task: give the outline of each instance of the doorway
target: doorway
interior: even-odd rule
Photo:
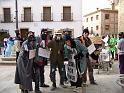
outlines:
[[[21,38],[26,39],[29,31],[29,29],[20,29],[20,32]]]

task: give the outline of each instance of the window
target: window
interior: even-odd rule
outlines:
[[[88,18],[87,17],[86,22],[88,22]]]
[[[43,7],[43,21],[52,21],[51,14],[51,7]]]
[[[99,26],[97,24],[96,29],[97,30],[99,30]]]
[[[109,25],[105,25],[105,30],[109,30]]]
[[[93,31],[93,27],[91,27],[91,34],[95,33]]]
[[[72,18],[71,7],[69,6],[66,6],[64,7],[63,8],[62,20],[65,21],[72,21],[73,19],[72,20],[73,16]]]
[[[91,17],[91,21],[93,21],[93,17]]]
[[[3,8],[3,22],[8,22],[6,23],[11,22],[11,13],[10,8]]]
[[[99,15],[96,15],[96,20],[98,20],[99,19]]]
[[[31,12],[31,7],[25,7],[24,10],[24,14],[22,14],[22,21],[25,22],[29,22],[33,21],[33,18]]]
[[[109,19],[109,14],[105,14],[105,19]]]

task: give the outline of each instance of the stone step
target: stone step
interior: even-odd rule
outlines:
[[[1,57],[1,61],[15,61],[16,59],[16,57]]]
[[[0,61],[0,65],[16,65],[16,62],[14,61]]]
[[[14,57],[16,57],[16,54],[12,54],[11,56]]]

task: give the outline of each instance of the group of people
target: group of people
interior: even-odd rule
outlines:
[[[97,85],[97,84],[94,79],[92,63],[90,59],[96,53],[90,54],[88,52],[88,48],[92,43],[89,37],[89,31],[88,29],[84,29],[82,35],[76,38],[73,38],[68,34],[63,35],[63,34],[59,32],[55,33],[55,37],[48,40],[47,34],[46,33],[47,29],[43,29],[41,33],[40,37],[35,37],[34,32],[29,31],[27,39],[23,42],[22,40],[19,33],[16,33],[16,45],[17,43],[16,50],[16,69],[15,78],[15,82],[17,85],[18,83],[22,93],[28,93],[33,90],[32,86],[32,82],[35,82],[35,88],[34,88],[36,93],[42,93],[42,92],[39,87],[49,87],[49,85],[45,84],[44,68],[46,64],[47,66],[48,60],[50,64],[50,79],[52,83],[51,91],[52,91],[56,90],[57,86],[56,82],[56,71],[59,71],[60,77],[60,81],[59,83],[62,88],[66,88],[65,82],[69,82],[71,86],[71,87],[75,87],[77,89],[78,87],[82,87],[82,85],[86,85],[87,79],[87,72],[88,70],[90,84]],[[120,51],[119,52],[120,73],[124,75],[124,66],[123,62],[124,56],[124,34],[123,32],[119,34],[119,38],[117,47]],[[48,51],[50,51],[50,55],[48,58],[40,55],[40,49],[44,49]],[[72,76],[73,73],[77,73],[73,75]],[[112,42],[112,40],[108,41]],[[72,72],[71,74],[68,72]]]
[[[18,83],[22,93],[28,93],[28,92],[33,90],[32,85],[33,80],[35,83],[35,92],[38,93],[42,93],[39,88],[40,87],[49,87],[49,85],[45,84],[44,69],[45,64],[46,66],[47,60],[47,59],[43,57],[38,56],[38,50],[40,47],[45,48],[44,43],[45,42],[40,42],[38,38],[37,41],[34,34],[34,32],[30,31],[28,34],[28,36],[26,40],[22,42],[22,40],[20,36],[20,33],[16,33],[16,37],[17,35],[18,39],[16,39],[16,51],[17,49],[16,54],[17,54],[16,57],[16,65],[15,82],[17,85]],[[35,56],[31,57],[30,56],[30,52],[33,51],[33,55]],[[40,38],[42,38],[41,36]],[[42,37],[42,34],[41,35]]]
[[[35,83],[35,92],[38,93],[42,93],[39,87],[49,87],[49,85],[47,85],[43,82],[45,82],[44,71],[44,66],[47,64],[48,60],[50,61],[50,79],[52,83],[51,91],[57,90],[55,89],[57,88],[56,81],[56,71],[59,71],[60,77],[60,85],[62,88],[66,88],[65,83],[66,82],[68,81],[71,85],[72,86],[76,87],[74,88],[82,87],[82,85],[86,85],[87,77],[87,69],[89,76],[90,84],[97,85],[97,84],[94,79],[92,65],[89,58],[90,54],[88,52],[87,46],[88,48],[92,43],[89,37],[88,38],[89,32],[89,30],[84,28],[83,33],[80,37],[74,38],[73,38],[68,34],[62,35],[62,33],[56,33],[54,38],[46,42],[47,38],[42,31],[40,37],[35,38],[34,32],[29,32],[28,35],[27,39],[22,43],[19,43],[23,41],[21,41],[19,33],[17,33],[17,35],[19,38],[17,40],[19,45],[17,53],[15,80],[15,82],[17,85],[18,83],[22,93],[28,93],[28,92],[33,90],[32,85],[33,80]],[[75,67],[75,70],[72,71],[76,72],[76,76],[75,81],[70,79],[68,74],[69,68],[67,67],[71,66]],[[50,55],[49,59],[39,55],[39,52],[40,48],[45,49],[50,51]],[[34,53],[33,56],[29,54],[32,52]],[[45,31],[44,28],[43,31]]]
[[[4,57],[10,57],[12,53],[12,48],[14,44],[14,39],[11,37],[7,38],[4,38],[4,49],[3,53]]]

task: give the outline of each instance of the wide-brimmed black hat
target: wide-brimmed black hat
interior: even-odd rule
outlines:
[[[83,30],[83,34],[86,33],[88,33],[89,35],[89,30],[87,28]]]
[[[66,42],[68,40],[72,40],[71,36],[70,35],[66,35],[65,38]]]
[[[35,41],[35,39],[34,35],[30,35],[28,38],[29,43],[31,41]]]

